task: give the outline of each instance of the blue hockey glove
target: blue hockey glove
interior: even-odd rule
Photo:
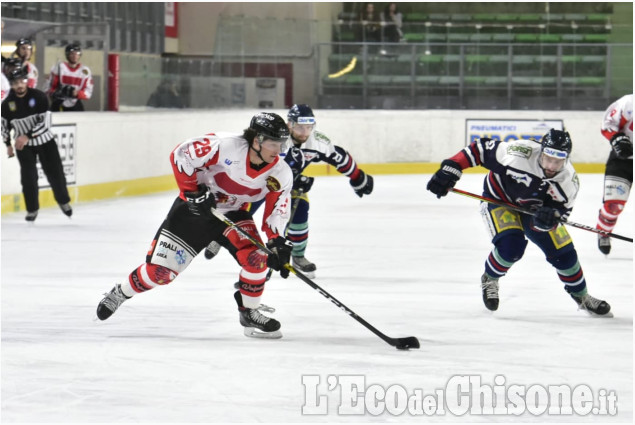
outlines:
[[[184,192],[184,195],[187,201],[187,205],[190,211],[193,215],[210,218],[214,217],[211,209],[216,206],[215,200],[213,195],[209,190],[207,186],[203,184],[198,184],[198,191],[194,192]]]
[[[442,197],[447,195],[449,189],[453,188],[462,175],[461,167],[454,161],[447,159],[442,162],[439,170],[431,178],[427,185],[427,189],[436,195],[439,199]]]
[[[288,164],[292,171],[295,180],[302,172],[305,167],[305,162],[304,155],[301,149],[292,145],[289,149],[285,155],[285,162]]]
[[[546,206],[542,206],[534,211],[534,215],[532,219],[532,227],[537,230],[547,232],[552,230],[556,227],[559,222],[560,214],[558,210],[554,208]]]
[[[612,137],[610,142],[613,150],[619,159],[628,159],[632,157],[633,153],[633,146],[632,142],[629,137],[622,133],[617,133]]]
[[[299,175],[294,181],[293,186],[292,188],[297,191],[297,190],[301,190],[305,193],[307,193],[311,188],[315,178],[302,175]]]
[[[267,247],[273,252],[267,256],[267,266],[274,270],[279,271],[282,278],[286,279],[289,275],[289,270],[283,266],[291,261],[290,260],[292,247],[292,243],[283,237],[277,237],[267,242]]]
[[[357,195],[361,198],[364,194],[368,195],[371,194],[374,186],[374,181],[372,176],[367,174],[360,169],[358,177],[355,180],[351,179],[350,183],[354,190]]]

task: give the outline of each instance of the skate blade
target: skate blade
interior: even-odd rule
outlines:
[[[307,272],[303,271],[298,268],[295,269],[305,276],[310,279],[315,279],[316,277],[316,272],[314,271]]]
[[[614,317],[613,312],[609,311],[607,314],[601,315],[590,311],[585,309],[579,309],[579,311],[583,311],[589,316],[593,318],[600,318],[598,319],[607,318],[612,318]]]
[[[275,331],[271,332],[264,332],[256,328],[252,327],[244,327],[244,335],[248,337],[254,338],[267,339],[278,339],[282,338],[282,334],[280,330]]]

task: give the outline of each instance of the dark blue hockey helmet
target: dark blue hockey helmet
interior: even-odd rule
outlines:
[[[550,129],[548,133],[544,135],[541,142],[542,146],[541,151],[545,155],[561,159],[568,159],[572,149],[572,142],[569,133],[565,131],[553,129]]]
[[[306,104],[294,104],[290,109],[287,116],[289,122],[293,122],[299,124],[307,124],[311,125],[316,123],[315,116],[310,106]]]
[[[278,142],[286,142],[289,136],[289,131],[287,126],[281,116],[271,112],[260,112],[252,117],[250,124],[250,128],[256,132],[258,139],[261,144],[264,139],[272,140]]]

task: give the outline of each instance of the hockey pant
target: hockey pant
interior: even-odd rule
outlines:
[[[613,151],[607,160],[604,184],[603,204],[599,212],[596,228],[604,231],[611,232],[615,227],[618,217],[622,212],[628,199],[632,185],[633,169],[633,164],[632,159],[619,159]]]
[[[296,191],[292,191],[292,205],[298,203],[288,228],[287,235],[288,239],[292,242],[293,246],[292,251],[292,256],[297,257],[303,257],[307,246],[309,230],[308,219],[309,207],[310,207],[308,195],[305,193],[300,194]]]
[[[36,163],[38,158],[53,192],[56,202],[61,205],[71,202],[67,188],[65,177],[61,160],[56,142],[52,140],[38,146],[26,146],[21,150],[17,150],[17,157],[20,164],[21,182],[23,194],[27,212],[33,212],[39,210],[39,197],[38,174]]]
[[[167,284],[174,280],[211,241],[223,238],[231,245],[230,251],[241,267],[239,275],[240,289],[245,307],[256,308],[260,305],[260,298],[263,292],[267,273],[266,254],[255,246],[251,241],[215,218],[196,216],[191,213],[186,204],[181,198],[177,198],[164,221],[156,233],[146,257],[146,262],[134,270],[129,276],[128,285],[122,285],[123,292],[128,296],[147,291],[157,286]],[[249,211],[232,211],[224,214],[231,220],[257,240],[262,241]]]
[[[533,230],[530,225],[532,216],[514,211],[507,208],[482,202],[481,207],[481,213],[487,229],[492,239],[494,246],[485,263],[485,273],[491,277],[497,279],[503,277],[511,267],[515,263],[522,258],[529,240],[539,247],[545,255],[548,262],[556,269],[558,277],[564,285],[564,289],[569,293],[586,293],[586,283],[573,242],[565,227],[561,225],[549,232],[541,232]]]

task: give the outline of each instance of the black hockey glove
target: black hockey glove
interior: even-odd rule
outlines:
[[[532,219],[532,226],[537,230],[547,232],[555,228],[559,222],[560,214],[558,210],[554,208],[546,206],[542,206],[534,211],[534,215]]]
[[[213,216],[211,209],[216,206],[215,200],[213,195],[209,190],[207,186],[203,184],[198,184],[198,191],[194,192],[184,192],[184,195],[187,201],[187,205],[190,211],[194,215],[204,217],[212,218]]]
[[[63,86],[59,86],[53,94],[52,97],[55,99],[60,99],[60,100],[74,97],[73,94],[74,87],[69,85],[65,85]]]
[[[617,133],[612,137],[610,142],[613,150],[619,159],[627,159],[633,156],[633,146],[632,142],[629,137],[622,133]]]
[[[307,193],[311,188],[315,178],[302,175],[299,175],[294,181],[293,185],[293,189],[296,190],[301,190],[305,193]]]
[[[361,198],[364,194],[368,195],[371,194],[374,186],[374,181],[372,176],[366,173],[360,169],[358,177],[354,180],[350,178],[350,183],[354,190],[357,195]]]
[[[268,241],[267,246],[272,252],[267,258],[267,266],[274,270],[279,271],[282,278],[286,279],[289,275],[289,270],[283,266],[291,261],[290,260],[292,247],[292,243],[283,237],[277,237]]]
[[[441,163],[441,167],[431,178],[427,185],[427,189],[436,195],[439,199],[442,197],[447,195],[449,189],[453,188],[462,175],[461,167],[454,161],[447,159]]]

